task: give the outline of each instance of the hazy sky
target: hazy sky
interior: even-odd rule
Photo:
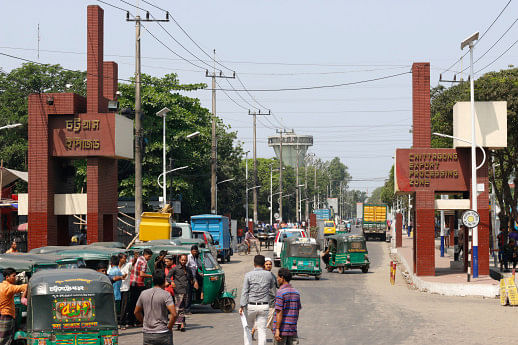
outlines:
[[[216,48],[217,60],[238,74],[248,89],[274,89],[338,84],[382,77],[409,71],[413,62],[431,61],[431,86],[437,85],[440,73],[461,57],[460,42],[476,31],[484,32],[510,0],[478,1],[391,1],[225,0],[152,0],[147,1],[167,10],[191,37],[209,54]],[[352,187],[370,191],[383,183],[392,163],[395,147],[408,147],[411,143],[411,74],[352,86],[295,91],[251,91],[252,97],[244,92],[226,91],[237,105],[220,90],[217,96],[217,114],[235,129],[246,150],[252,150],[252,120],[247,110],[271,109],[275,116],[261,117],[258,126],[258,157],[271,157],[274,153],[267,145],[267,137],[275,133],[275,128],[293,128],[296,133],[314,135],[314,146],[309,150],[325,160],[338,156],[348,166],[353,177]],[[2,0],[0,4],[2,19],[0,23],[0,51],[44,63],[60,64],[67,68],[86,70],[86,5],[97,4],[105,9],[105,59],[119,62],[119,77],[128,78],[134,74],[134,23],[125,22],[125,12],[96,1],[66,0],[29,1],[25,0],[10,1]],[[192,63],[184,62],[144,30],[142,40],[142,72],[158,76],[175,71],[183,83],[211,82],[204,74],[211,62],[172,21],[162,24],[164,28],[196,57],[185,51],[157,23],[144,23],[145,27],[172,50]],[[475,60],[495,43],[517,18],[518,3],[512,2],[475,48]],[[475,65],[475,72],[490,63],[514,43],[518,32],[517,24]],[[514,47],[483,72],[502,69],[515,62],[518,48]],[[199,98],[204,106],[211,109],[211,91],[204,90],[187,94]],[[22,61],[0,56],[0,67],[7,70],[20,66]],[[154,17],[163,18],[165,13],[141,1],[126,0],[150,11]],[[218,83],[223,89],[243,88],[237,80],[218,79]],[[137,9],[119,0],[105,0],[111,4],[128,10],[135,16]],[[36,56],[38,23],[40,27],[40,56]],[[453,73],[444,73],[443,77],[451,79]],[[462,63],[464,69],[469,61],[466,56]]]

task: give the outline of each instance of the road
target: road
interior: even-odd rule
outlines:
[[[498,300],[466,297],[447,297],[423,293],[410,289],[399,275],[395,286],[390,286],[388,265],[389,257],[388,244],[383,242],[368,242],[369,256],[372,265],[368,274],[362,274],[360,270],[348,271],[344,274],[324,272],[321,281],[308,278],[296,278],[291,284],[301,292],[303,308],[299,322],[299,334],[302,344],[478,344],[514,342],[517,337],[514,333],[516,313],[515,309],[500,306]],[[174,332],[174,344],[226,344],[243,344],[242,331],[237,312],[226,314],[214,311],[209,307],[197,307],[188,320],[188,330],[184,333]],[[252,268],[252,255],[248,256],[234,256],[233,261],[224,265],[228,288],[241,287],[243,274]],[[140,329],[131,329],[123,332],[119,343],[125,345],[142,344]]]

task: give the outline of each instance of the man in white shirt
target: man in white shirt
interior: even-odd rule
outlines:
[[[122,273],[126,278],[122,280],[122,283],[120,288],[121,294],[121,310],[119,324],[121,325],[121,329],[126,329],[126,325],[128,324],[128,318],[127,314],[133,311],[127,309],[129,297],[130,279],[130,274],[132,267],[132,263],[127,261],[127,255],[123,253],[119,253],[119,267]]]

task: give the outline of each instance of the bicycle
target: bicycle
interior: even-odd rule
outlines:
[[[243,242],[237,245],[237,251],[239,255],[247,255],[248,253],[248,248],[247,244]]]

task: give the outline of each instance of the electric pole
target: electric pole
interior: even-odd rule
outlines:
[[[136,28],[135,75],[135,148],[135,213],[135,230],[138,234],[143,207],[142,202],[142,150],[141,107],[141,52],[140,48],[141,28],[141,21],[146,22],[169,22],[169,13],[166,11],[166,19],[151,19],[148,11],[146,14],[146,18],[142,20],[140,16],[136,16],[135,19],[130,19],[130,15],[127,11],[126,18],[126,22],[135,22]]]
[[[207,69],[206,71],[206,77],[212,78],[212,133],[211,156],[211,214],[216,214],[216,205],[217,163],[217,147],[216,124],[216,117],[217,119],[216,110],[216,78],[220,78],[235,79],[235,71],[233,76],[224,76],[221,69],[217,75],[215,66],[216,62],[215,56],[217,50],[213,50],[214,56],[213,60],[214,62],[214,67],[213,72],[211,75]]]
[[[253,178],[254,182],[254,186],[258,185],[257,168],[257,164],[256,143],[256,115],[270,115],[271,113],[269,110],[268,113],[261,113],[261,111],[256,112],[252,112],[249,110],[248,114],[253,116],[253,150],[254,172]],[[255,225],[258,221],[258,208],[257,187],[253,191],[253,219]]]

